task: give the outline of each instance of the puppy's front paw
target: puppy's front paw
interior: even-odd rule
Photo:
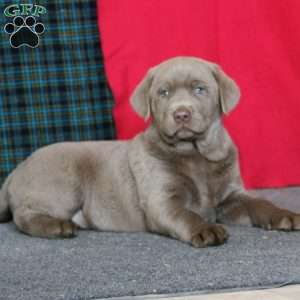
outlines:
[[[220,225],[214,224],[203,224],[203,225],[192,238],[191,242],[194,247],[200,248],[210,246],[214,246],[223,244],[227,239],[228,238],[228,234],[224,227]]]
[[[300,230],[300,216],[299,214],[295,214],[291,212],[283,210],[282,211],[280,210],[272,215],[269,222],[264,226],[262,226],[266,229],[271,230],[278,230],[287,231]]]

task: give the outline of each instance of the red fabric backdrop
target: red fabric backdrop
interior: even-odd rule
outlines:
[[[232,114],[223,121],[239,148],[242,174],[247,187],[275,187],[300,184],[300,5],[300,0],[253,0],[249,1],[233,0],[129,0],[99,0],[98,5],[99,24],[107,75],[116,100],[114,112],[118,136],[121,140],[130,138],[146,127],[143,120],[136,116],[130,107],[128,99],[135,86],[141,79],[149,67],[173,56],[184,55],[198,56],[221,64],[224,70],[236,80],[242,91],[241,102]]]

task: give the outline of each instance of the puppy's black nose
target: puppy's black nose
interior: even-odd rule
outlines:
[[[188,123],[191,119],[191,113],[187,108],[183,107],[178,107],[173,114],[174,119],[176,123]]]

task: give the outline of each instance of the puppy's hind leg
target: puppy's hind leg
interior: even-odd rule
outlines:
[[[31,209],[22,207],[17,209],[14,213],[14,221],[20,231],[32,236],[46,238],[67,238],[76,237],[77,227],[71,220],[65,220],[56,218],[39,212]]]

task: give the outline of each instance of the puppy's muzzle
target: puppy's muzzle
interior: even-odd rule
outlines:
[[[190,122],[192,118],[192,116],[191,112],[188,108],[181,106],[174,111],[173,115],[174,121],[178,124],[185,124]]]

